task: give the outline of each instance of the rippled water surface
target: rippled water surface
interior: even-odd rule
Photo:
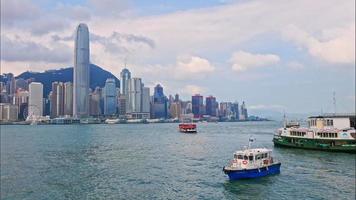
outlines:
[[[282,125],[276,122],[245,122],[243,123],[202,123],[198,124],[199,133],[195,135],[184,134],[177,132],[177,124],[143,124],[131,125],[127,124],[111,125],[63,125],[31,126],[1,126],[1,199],[355,199],[355,156],[351,154],[300,150],[296,149],[274,148],[272,141],[273,131]],[[234,151],[245,146],[250,136],[256,137],[255,147],[264,147],[273,148],[275,157],[282,162],[281,174],[253,180],[229,181],[222,171],[222,167],[228,162]]]

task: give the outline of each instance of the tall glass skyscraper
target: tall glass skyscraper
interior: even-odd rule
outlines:
[[[121,71],[120,75],[121,79],[121,86],[120,91],[122,95],[127,96],[128,92],[128,89],[129,79],[131,79],[131,74],[129,70],[125,68]]]
[[[116,114],[117,102],[117,96],[115,79],[110,79],[107,79],[105,84],[104,91],[104,114],[107,115],[112,115]]]
[[[76,30],[75,45],[75,50],[73,78],[74,82],[73,87],[73,116],[80,118],[84,117],[88,117],[89,113],[89,33],[87,25],[82,23],[78,25]]]

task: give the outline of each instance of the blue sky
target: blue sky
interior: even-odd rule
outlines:
[[[220,101],[246,101],[251,113],[275,112],[304,113],[333,112],[332,95],[336,91],[337,112],[354,112],[355,105],[355,2],[351,0],[340,1],[332,0],[294,0],[288,1],[276,0],[266,1],[262,0],[180,1],[153,1],[79,0],[75,1],[23,0],[3,0],[1,4],[1,71],[18,74],[26,70],[39,71],[73,65],[73,33],[78,23],[83,22],[88,24],[91,35],[91,61],[118,76],[126,59],[128,67],[134,76],[141,77],[146,85],[152,87],[158,83],[163,84],[166,95],[178,93],[187,100],[191,94],[214,95]]]

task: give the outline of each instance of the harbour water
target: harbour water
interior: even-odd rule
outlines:
[[[302,150],[298,149],[274,148],[272,141],[274,131],[283,124],[276,122],[237,122],[235,123],[198,123],[198,134],[184,134],[177,131],[178,124],[128,124],[108,125],[104,124],[88,125],[57,125],[27,126],[7,125],[1,126],[1,199],[355,199],[355,155],[351,154]],[[249,136],[255,137],[254,147],[273,148],[275,157],[282,162],[281,174],[253,180],[230,181],[222,171],[223,166],[231,159],[234,151],[247,145]]]

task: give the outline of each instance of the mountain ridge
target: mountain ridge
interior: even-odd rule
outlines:
[[[33,78],[37,82],[41,82],[44,86],[44,97],[47,97],[49,93],[52,89],[52,82],[58,81],[61,82],[73,82],[73,67],[69,66],[67,67],[58,69],[48,70],[41,72],[36,72],[26,71],[15,77],[18,78],[29,79]],[[97,87],[101,87],[101,88],[105,86],[105,81],[109,78],[115,79],[117,87],[120,87],[120,80],[114,75],[110,72],[103,69],[101,67],[94,64],[90,64],[90,87],[93,91]]]

